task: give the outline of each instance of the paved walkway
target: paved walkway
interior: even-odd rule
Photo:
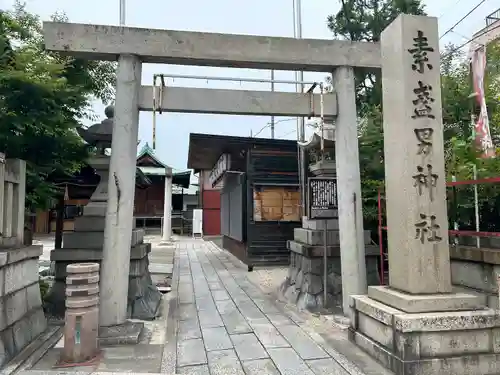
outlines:
[[[174,315],[178,323],[177,328],[167,340],[176,343],[177,355],[173,365],[177,374],[206,375],[345,375],[350,374],[331,355],[332,349],[319,344],[286,313],[256,286],[248,280],[245,269],[237,265],[231,255],[211,243],[200,240],[193,240],[188,242],[178,242],[174,274],[173,294],[177,296]]]

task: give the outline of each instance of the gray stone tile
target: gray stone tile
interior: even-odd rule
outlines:
[[[280,310],[269,300],[262,298],[254,298],[253,301],[257,306],[260,310],[266,314],[271,313],[280,313]]]
[[[262,344],[266,349],[273,348],[283,348],[290,347],[290,345],[283,337],[274,326],[270,323],[251,323],[250,325],[256,335]]]
[[[179,367],[196,365],[207,364],[207,358],[202,338],[189,340],[179,341],[177,345],[177,361]]]
[[[225,290],[216,290],[211,292],[214,300],[217,301],[229,300],[231,298]]]
[[[292,348],[276,348],[274,349],[269,349],[268,352],[271,358],[279,371],[281,375],[315,375],[311,370]]]
[[[247,301],[237,302],[237,306],[239,309],[242,315],[249,321],[268,320],[265,316],[251,300]]]
[[[202,330],[205,347],[207,351],[221,350],[233,348],[233,345],[226,331],[225,327],[218,327],[214,328],[205,328]]]
[[[196,307],[198,311],[216,309],[216,306],[211,295],[207,295],[197,298],[196,299]]]
[[[193,319],[189,320],[179,321],[178,336],[179,341],[192,339],[201,338],[202,337],[200,328],[199,323],[197,319]]]
[[[311,369],[315,375],[351,375],[346,370],[337,363],[334,359],[330,358],[325,359],[308,360],[306,363]]]
[[[248,334],[231,335],[231,341],[233,342],[235,350],[238,356],[241,361],[248,360],[253,360],[260,359],[269,358],[269,356],[257,338],[254,333],[246,333]]]
[[[211,375],[245,375],[240,362],[233,348],[228,350],[208,352],[208,363]]]
[[[291,345],[293,349],[297,352],[302,359],[310,359],[329,358],[328,354],[315,342],[298,326],[289,326],[281,326],[277,327],[278,330],[283,336]]]
[[[208,366],[206,365],[199,365],[197,366],[192,366],[182,367],[177,371],[179,374],[188,375],[210,375]]]
[[[261,360],[242,361],[242,365],[246,375],[281,375],[274,364],[270,359],[259,359]]]
[[[188,303],[186,304],[179,304],[179,320],[185,320],[196,319],[197,317],[197,312],[196,305],[193,303]]]
[[[208,282],[208,285],[209,289],[213,291],[218,290],[224,290],[224,288],[220,282],[218,281],[210,281],[212,282]]]
[[[216,309],[214,311],[210,310],[207,310],[199,311],[198,315],[200,323],[201,329],[206,328],[223,327],[224,325],[220,316]]]
[[[226,314],[221,314],[221,317],[228,333],[230,334],[237,334],[253,332],[252,328],[248,324],[244,317],[240,313],[237,309],[233,311]]]
[[[232,300],[224,300],[222,301],[215,301],[216,306],[220,314],[225,314],[230,313],[234,311],[237,311],[237,307],[236,306]]]
[[[279,326],[288,325],[295,325],[295,324],[290,318],[285,315],[281,313],[272,314],[266,313],[266,316],[275,327]]]

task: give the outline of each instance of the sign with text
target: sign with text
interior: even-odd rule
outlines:
[[[336,177],[312,177],[308,179],[308,207],[307,214],[309,219],[333,219],[338,217],[337,185]]]
[[[217,184],[224,174],[224,173],[230,169],[231,165],[231,159],[229,154],[222,154],[212,169],[212,170],[209,176],[209,181],[212,187],[213,187]]]

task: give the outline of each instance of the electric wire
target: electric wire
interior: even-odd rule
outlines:
[[[467,18],[477,9],[488,0],[482,0],[464,16],[458,21],[450,28],[443,34],[439,37],[439,41],[440,40],[449,33],[453,31],[453,29],[457,26]]]
[[[467,41],[455,48],[454,48],[446,54],[441,57],[441,61],[442,60],[448,57],[454,53],[455,52],[466,46],[468,44],[475,41],[475,40],[484,35],[492,31],[500,28],[500,25],[498,25],[490,29],[488,29],[482,32],[474,37],[467,40]]]

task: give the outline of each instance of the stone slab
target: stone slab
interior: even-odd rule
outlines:
[[[208,365],[197,365],[193,366],[188,366],[179,368],[178,373],[184,375],[210,375],[209,369]]]
[[[200,365],[207,364],[207,358],[202,339],[195,339],[189,340],[179,341],[177,345],[177,359],[179,367],[187,366]]]
[[[63,249],[79,249],[83,248],[94,249],[98,249],[102,250],[104,243],[104,231],[88,232],[67,232],[63,234]],[[135,247],[143,242],[144,236],[145,233],[143,229],[133,229],[131,236],[131,247]]]
[[[91,216],[86,213],[86,214],[75,219],[74,230],[76,232],[91,232],[104,231],[105,227],[105,215],[101,216]],[[89,210],[86,205],[84,208],[84,212]]]
[[[315,359],[328,358],[329,356],[326,352],[305,333],[299,326],[295,325],[286,325],[284,326],[278,326],[277,329],[286,340],[290,343],[292,347],[298,354],[303,360]]]
[[[25,259],[33,258],[37,258],[43,254],[43,245],[33,245],[14,249],[2,250],[0,252],[0,268],[8,264],[19,262]]]
[[[279,371],[281,375],[295,375],[299,374],[304,375],[314,375],[314,374],[304,361],[300,358],[296,352],[291,348],[276,348],[274,349],[269,349],[268,352],[271,358]]]
[[[293,240],[287,240],[287,248],[291,251],[309,257],[322,257],[324,250],[324,246],[314,245],[309,245]],[[340,245],[328,245],[327,248],[327,257],[340,257]],[[365,252],[366,256],[379,256],[379,250],[377,246],[369,245],[365,245]]]
[[[139,344],[140,336],[143,331],[144,327],[144,323],[140,322],[134,322],[128,321],[121,325],[108,327],[99,327],[99,336],[98,338],[100,346],[117,345],[126,345]]]
[[[318,246],[324,246],[324,230],[318,230],[302,228],[294,228],[294,240],[302,243],[307,245]],[[327,244],[331,246],[340,246],[340,232],[337,230],[327,230]],[[371,235],[370,231],[364,231],[364,243],[367,245],[371,244]]]
[[[324,359],[309,360],[305,362],[312,370],[316,375],[352,375],[348,372],[333,359],[331,358],[326,358]]]
[[[411,361],[403,361],[385,348],[381,344],[358,332],[351,332],[351,339],[355,344],[396,374],[411,375],[475,375],[496,374],[500,373],[500,354],[474,354],[443,358],[437,359],[433,358]]]
[[[264,348],[260,343],[254,333],[248,333],[246,334],[231,335],[231,341],[233,342],[235,350],[238,356],[241,361],[262,359],[269,358],[269,356]]]
[[[432,312],[449,311],[468,310],[483,309],[485,306],[481,304],[481,300],[476,295],[461,293],[454,293],[423,295],[412,295],[392,289],[386,286],[368,286],[368,296],[375,300],[408,313],[417,313]]]
[[[302,226],[304,229],[317,230],[321,230],[321,231],[325,229],[325,225],[327,230],[339,230],[339,224],[338,219],[322,220],[311,220],[306,217],[308,216],[303,216],[302,219]]]
[[[102,260],[102,249],[96,249],[76,248],[68,249],[62,248],[64,249],[56,249],[51,252],[51,261],[62,262],[66,261],[69,262],[96,261]],[[131,248],[131,260],[137,260],[142,259],[150,253],[151,249],[151,243],[142,243]]]
[[[177,337],[179,341],[185,340],[202,338],[202,335],[198,320],[196,319],[192,319],[188,320],[183,320],[179,321],[178,326],[178,330]]]
[[[239,360],[234,350],[232,349],[227,350],[215,351],[207,353],[208,359],[208,363],[211,375],[245,375],[243,369]]]
[[[273,325],[269,323],[258,323],[252,322],[251,326],[255,334],[266,350],[269,352],[269,349],[274,348],[286,348],[291,346],[283,337]]]
[[[269,359],[259,359],[261,360],[242,361],[242,365],[246,375],[281,375],[281,374],[276,367],[273,362]]]
[[[207,352],[212,351],[220,350],[229,349],[233,348],[233,345],[226,331],[225,327],[216,327],[212,328],[203,328],[202,331],[205,348]]]

